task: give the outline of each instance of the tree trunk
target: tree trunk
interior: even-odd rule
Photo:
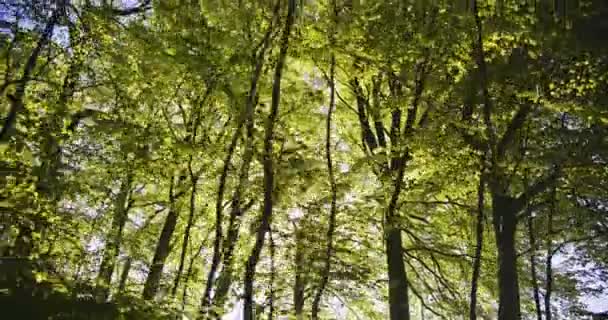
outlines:
[[[246,120],[246,138],[245,151],[240,169],[239,180],[232,197],[232,205],[228,225],[228,233],[222,246],[223,250],[223,268],[217,280],[217,285],[214,297],[210,304],[216,308],[213,309],[222,309],[233,280],[233,253],[239,239],[240,221],[242,216],[247,208],[243,208],[242,202],[242,194],[248,184],[250,165],[253,157],[254,129],[254,123],[253,114],[249,113]]]
[[[484,193],[485,189],[484,176],[484,170],[482,169],[480,173],[478,191],[477,217],[476,218],[476,243],[475,254],[473,264],[473,271],[471,283],[469,318],[471,320],[476,320],[477,318],[476,311],[477,313],[477,299],[478,283],[481,267],[481,260],[483,245],[483,239],[484,205]],[[482,158],[482,164],[485,162]]]
[[[56,135],[61,135],[63,122],[68,106],[68,102],[73,96],[82,60],[82,54],[75,54],[72,58],[67,72],[64,78],[55,113],[50,115],[48,119],[48,131],[43,134],[41,165],[35,171],[38,179],[36,183],[36,191],[43,196],[54,208],[61,194],[58,182],[59,175],[58,171],[61,164],[61,147]],[[0,134],[0,145],[3,139],[8,140],[12,134],[13,127],[17,120],[17,115],[23,107],[23,101],[30,74],[35,67],[41,49],[45,46],[52,34],[52,30],[57,22],[60,9],[57,9],[40,38],[36,48],[32,52],[26,64],[21,80],[17,85],[14,96],[9,96],[11,103],[11,109]],[[18,227],[19,231],[15,248],[15,256],[26,257],[32,253],[34,242],[30,241],[34,233],[42,233],[46,228],[44,219],[35,216],[32,224],[22,224]],[[70,42],[75,43],[74,28],[69,27]]]
[[[551,301],[553,282],[552,264],[553,252],[552,233],[553,235],[553,217],[555,209],[555,188],[553,188],[551,196],[551,204],[548,216],[547,226],[546,255],[547,253],[545,264],[545,294],[544,298],[545,312],[545,320],[552,320]]]
[[[281,81],[284,63],[287,53],[291,29],[294,21],[294,15],[296,3],[295,0],[289,0],[285,28],[282,37],[278,59],[275,70],[272,93],[271,109],[266,123],[263,159],[264,201],[262,217],[256,235],[255,243],[251,253],[247,260],[244,281],[244,320],[254,320],[254,315],[253,311],[254,305],[253,294],[256,267],[263,247],[266,233],[270,227],[273,209],[273,200],[274,178],[272,151],[274,136],[274,128],[279,109],[281,89]]]
[[[207,240],[203,240],[195,254],[190,260],[183,283],[182,299],[181,304],[181,310],[184,310],[187,303],[188,284],[193,272],[194,263],[196,260],[200,255],[205,247],[206,241]]]
[[[63,8],[56,8],[41,35],[36,45],[32,51],[25,64],[22,76],[20,80],[17,84],[13,95],[8,95],[10,106],[9,114],[7,116],[4,121],[4,125],[0,131],[0,144],[7,143],[13,134],[18,114],[23,110],[23,102],[26,90],[29,83],[31,74],[35,68],[40,54],[52,36],[53,30],[59,19]]]
[[[531,278],[533,290],[533,294],[535,305],[535,311],[537,320],[542,320],[542,312],[540,302],[539,286],[538,284],[536,266],[536,243],[533,217],[531,212],[529,212],[528,223],[528,232],[530,245],[531,249],[530,256]]]
[[[303,231],[296,227],[295,234],[296,248],[294,260],[295,268],[295,279],[293,295],[293,300],[295,312],[296,320],[304,320],[305,289],[305,282],[303,269],[305,261],[304,246],[304,236]]]
[[[186,227],[184,231],[179,265],[178,268],[171,294],[174,298],[177,292],[184,267],[190,235],[190,231],[194,223],[194,219],[196,207],[196,200],[198,177],[191,171],[192,156],[190,156],[190,162],[189,160],[191,187],[190,203],[188,219]]]
[[[268,298],[268,306],[269,310],[268,315],[268,320],[273,320],[274,318],[275,304],[274,306],[275,292],[275,284],[276,272],[275,257],[276,245],[273,238],[272,231],[272,227],[270,227],[268,233],[269,237],[270,265],[270,278]]]
[[[517,267],[517,257],[515,245],[515,236],[517,223],[516,214],[512,209],[511,203],[513,199],[502,195],[493,194],[493,222],[496,235],[498,262],[499,309],[499,320],[517,320],[521,319],[519,296],[519,291]]]
[[[226,157],[224,161],[222,173],[219,180],[218,194],[216,204],[216,221],[215,236],[212,261],[207,277],[205,289],[201,303],[201,307],[200,311],[201,315],[206,315],[208,306],[212,304],[211,297],[211,293],[214,282],[214,278],[217,272],[221,258],[222,228],[223,214],[223,198],[225,191],[226,180],[228,176],[228,172],[243,124],[248,121],[252,122],[253,117],[255,109],[257,94],[257,87],[259,79],[262,73],[265,60],[265,55],[270,43],[270,37],[273,30],[272,22],[266,33],[262,42],[262,46],[259,54],[254,54],[254,72],[252,73],[251,86],[248,94],[244,113],[238,123],[237,128],[232,138]],[[274,10],[274,17],[276,17],[279,9],[278,0]]]
[[[96,283],[96,299],[101,302],[106,301],[109,295],[111,281],[117,258],[119,253],[123,235],[123,230],[127,220],[129,208],[130,195],[132,180],[132,173],[128,172],[126,178],[122,183],[114,205],[111,229],[107,237],[107,244],[105,248]]]
[[[243,213],[240,208],[237,213],[231,213],[229,224],[229,230],[223,246],[224,250],[223,255],[223,268],[218,278],[214,297],[212,303],[215,309],[222,309],[225,303],[228,293],[233,282],[234,262],[234,250],[238,242],[240,226],[240,218]]]
[[[123,265],[122,273],[121,274],[118,289],[118,293],[120,294],[124,294],[129,273],[131,269],[132,263],[132,259],[131,257],[127,257]]]
[[[329,277],[331,269],[331,262],[333,254],[333,238],[336,226],[337,206],[337,188],[332,159],[331,148],[331,137],[332,115],[335,108],[335,83],[334,79],[335,75],[335,57],[332,53],[331,57],[329,87],[330,85],[330,103],[326,123],[326,140],[325,149],[329,180],[329,184],[331,189],[331,198],[327,238],[327,246],[325,254],[324,268],[321,277],[321,282],[312,303],[312,320],[318,319],[318,313],[320,309],[320,302],[325,289],[329,281]]]
[[[155,252],[144,287],[142,298],[145,300],[150,300],[154,298],[158,290],[165,262],[169,254],[170,244],[178,219],[178,214],[175,207],[175,197],[173,193],[174,183],[173,178],[172,178],[170,190],[170,208],[166,218],[156,246]]]
[[[403,259],[402,237],[400,227],[395,219],[398,200],[401,191],[405,168],[404,157],[399,161],[397,161],[399,165],[396,169],[397,173],[394,183],[395,187],[391,197],[386,215],[386,250],[388,270],[389,299],[390,320],[410,320],[407,276]]]
[[[402,243],[401,230],[398,228],[392,228],[387,232],[386,247],[388,268],[389,288],[389,296],[390,320],[410,320],[408,295],[407,276],[405,270],[402,253]]]

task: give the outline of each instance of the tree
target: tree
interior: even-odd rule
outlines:
[[[114,2],[13,0],[0,4],[0,155],[0,300],[3,310],[20,318],[216,319],[238,311],[247,319],[288,317],[322,319],[470,319],[579,318],[591,311],[585,304],[591,296],[605,294],[608,271],[607,158],[608,47],[596,37],[607,32],[603,19],[608,11],[605,1],[404,1],[400,2],[328,0],[308,1],[164,1]]]

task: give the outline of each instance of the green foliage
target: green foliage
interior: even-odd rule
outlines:
[[[335,62],[336,105],[330,129],[330,149],[336,183],[337,212],[327,287],[322,300],[322,319],[388,319],[387,230],[400,229],[411,317],[456,319],[468,314],[476,244],[477,211],[482,209],[484,231],[477,305],[479,317],[496,318],[500,287],[497,282],[501,241],[496,235],[496,194],[524,204],[514,214],[520,301],[524,317],[536,314],[532,291],[545,291],[549,276],[553,281],[553,303],[557,316],[586,308],[581,304],[588,295],[604,293],[608,284],[608,137],[608,47],[597,36],[607,32],[603,19],[608,9],[602,1],[581,0],[564,12],[514,1],[478,1],[484,70],[480,66],[476,21],[472,10],[457,1],[298,1],[295,24],[282,77],[279,109],[274,131],[271,243],[263,247],[254,288],[256,302],[263,315],[295,317],[299,302],[294,292],[303,290],[302,315],[310,313],[312,298],[325,274],[332,192],[325,151],[326,124],[330,101],[331,64]],[[8,15],[0,33],[0,108],[2,127],[0,155],[0,310],[16,319],[165,319],[183,316],[194,318],[228,313],[240,299],[248,255],[254,245],[264,199],[264,139],[274,97],[272,90],[288,1],[213,1],[140,1],[141,7],[123,8],[106,1],[42,1],[31,7],[27,1],[10,1],[0,7]],[[151,300],[141,296],[154,266],[163,265]],[[216,289],[226,285],[226,301],[202,302],[206,287]],[[478,188],[481,175],[487,180],[480,209]],[[43,29],[52,22],[56,33],[45,42]],[[214,257],[219,258],[217,274],[208,277]],[[400,182],[402,187],[390,214],[391,198]],[[534,186],[556,171],[556,176],[536,191]],[[403,181],[397,181],[398,164],[403,164]],[[551,259],[553,276],[547,274],[546,259]],[[176,216],[174,231],[164,227]],[[163,236],[169,247],[160,253]],[[533,219],[530,235],[527,219]]]

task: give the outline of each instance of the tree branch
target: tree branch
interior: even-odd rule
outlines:
[[[507,129],[498,143],[496,154],[497,158],[503,157],[508,147],[512,142],[515,136],[515,133],[522,127],[525,122],[527,117],[532,110],[532,107],[527,104],[523,104],[519,109],[510,122]]]
[[[548,188],[554,185],[558,178],[561,170],[557,167],[553,169],[551,173],[545,177],[540,179],[533,185],[528,188],[513,200],[513,207],[517,212],[520,211],[528,200],[533,198],[537,195],[543,192]]]

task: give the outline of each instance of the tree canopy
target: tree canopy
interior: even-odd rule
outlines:
[[[16,319],[468,319],[576,319],[608,311],[608,46],[602,37],[608,33],[606,1],[420,0],[199,0],[90,1],[86,0],[6,0],[0,6],[0,306]]]

